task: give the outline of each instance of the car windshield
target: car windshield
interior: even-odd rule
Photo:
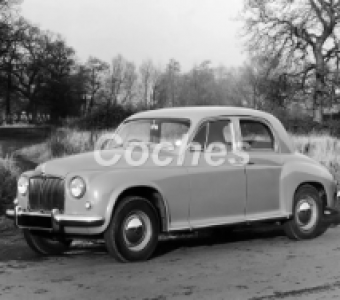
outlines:
[[[121,138],[121,143],[112,142],[107,148],[126,147],[133,143],[143,143],[149,145],[161,144],[172,146],[168,149],[178,149],[185,141],[190,125],[190,120],[174,119],[137,119],[123,123],[115,133]]]

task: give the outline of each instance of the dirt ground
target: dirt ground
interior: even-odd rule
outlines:
[[[271,227],[237,231],[225,237],[213,237],[209,236],[173,239],[162,241],[154,258],[145,263],[122,264],[115,262],[107,253],[102,243],[74,243],[70,252],[61,257],[40,258],[30,251],[20,235],[13,231],[0,233],[0,300],[29,299],[93,299],[135,299],[154,300],[177,299],[227,299],[234,300],[243,299],[260,300],[283,299],[340,299],[340,227],[330,229],[322,236],[314,240],[301,242],[294,242],[287,239],[279,227]]]

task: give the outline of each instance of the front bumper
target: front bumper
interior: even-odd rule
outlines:
[[[32,212],[24,210],[19,206],[16,206],[14,210],[7,210],[5,215],[9,218],[14,220],[16,224],[19,228],[25,228],[39,230],[58,232],[63,232],[64,227],[78,227],[87,228],[100,226],[104,224],[104,218],[97,216],[89,216],[61,214],[59,210],[55,209],[50,213],[36,212]]]

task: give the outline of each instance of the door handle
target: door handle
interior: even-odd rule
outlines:
[[[247,165],[255,165],[255,162],[251,161],[248,161]]]

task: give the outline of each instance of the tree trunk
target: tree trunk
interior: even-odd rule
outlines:
[[[87,114],[90,114],[94,105],[94,94],[92,94],[90,100],[88,108]]]
[[[324,96],[324,90],[323,92],[324,86],[324,80],[323,75],[318,72],[320,71],[316,71],[316,80],[314,93],[313,98],[314,96],[314,102],[316,105],[319,112],[319,120],[317,120],[321,123],[323,123],[323,119],[324,112],[323,114],[324,102],[323,104]]]
[[[12,82],[12,65],[10,62],[8,65],[7,82],[6,100],[6,120],[11,114],[11,100]]]
[[[324,105],[323,101],[325,93],[325,69],[324,60],[322,54],[322,46],[317,45],[314,50],[315,58],[316,62],[315,75],[315,86],[313,98],[314,102],[319,111],[319,122],[323,124],[323,114],[324,116],[323,109]]]
[[[253,108],[256,109],[257,109],[256,93],[256,88],[257,87],[253,86]]]

